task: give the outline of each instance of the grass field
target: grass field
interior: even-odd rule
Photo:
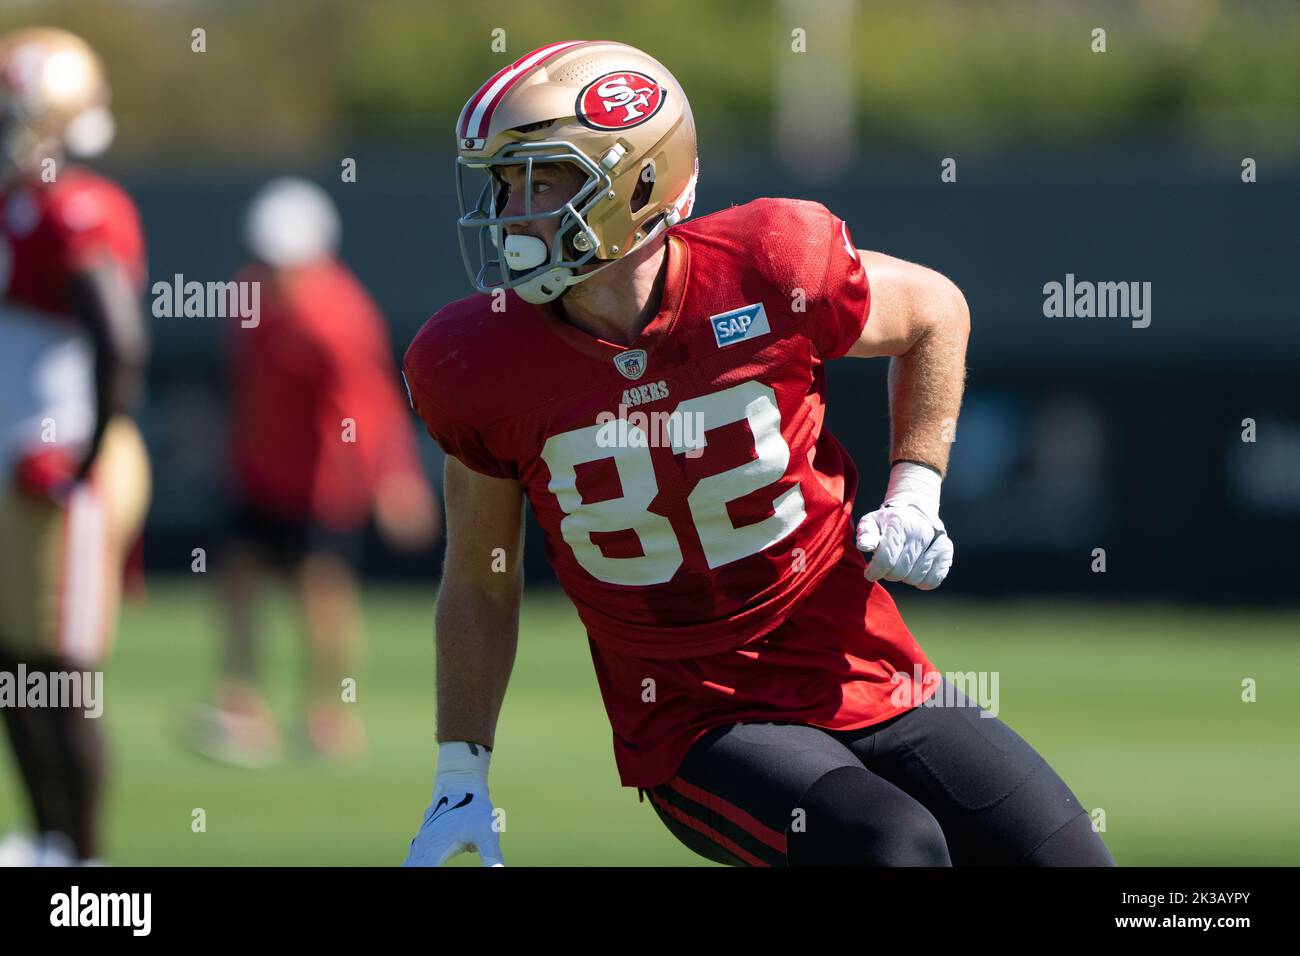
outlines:
[[[1054,765],[1087,807],[1106,810],[1106,842],[1122,865],[1300,865],[1300,614],[1057,603],[967,603],[936,595],[904,595],[895,590],[914,631],[940,669],[1000,671],[1001,715]],[[105,718],[114,750],[106,857],[117,865],[391,865],[400,862],[429,798],[433,766],[432,591],[371,588],[365,603],[370,655],[358,683],[358,702],[371,740],[369,756],[347,768],[324,766],[299,756],[262,773],[228,769],[188,755],[175,742],[181,715],[208,685],[216,624],[207,591],[195,585],[153,583],[147,605],[128,607],[105,683]],[[559,593],[539,592],[526,599],[518,659],[499,728],[492,782],[493,800],[507,811],[503,850],[510,865],[708,865],[675,842],[633,790],[619,788],[605,721],[584,636],[570,607]],[[268,681],[274,706],[292,732],[302,648],[290,606],[280,597],[266,606]],[[0,832],[26,820],[7,749],[0,767]],[[1245,677],[1258,683],[1258,703],[1240,701]],[[206,810],[207,831],[191,832],[193,809]]]

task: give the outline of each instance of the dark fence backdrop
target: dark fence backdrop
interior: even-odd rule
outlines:
[[[893,157],[825,188],[795,184],[765,165],[711,168],[705,143],[697,215],[766,194],[818,199],[849,222],[857,245],[921,262],[950,275],[963,288],[973,312],[968,388],[943,499],[943,517],[957,544],[957,562],[945,588],[950,592],[1099,594],[1223,601],[1295,601],[1295,558],[1289,548],[1300,528],[1300,310],[1295,289],[1300,270],[1300,174],[1267,170],[1258,183],[1242,183],[1236,161],[1182,168],[1181,156],[1130,146],[1088,155],[989,157],[958,165],[958,182],[940,183],[939,156]],[[314,171],[341,205],[345,256],[388,315],[395,356],[433,310],[470,292],[456,245],[449,159],[376,149],[358,156],[358,182],[341,185],[336,168]],[[151,569],[185,572],[192,547],[218,546],[226,516],[222,497],[224,398],[221,319],[153,319],[156,351],[144,424],[154,457],[157,487],[145,549]],[[188,178],[173,167],[165,174],[134,171],[123,177],[140,205],[149,242],[150,279],[224,280],[241,264],[240,216],[251,191],[274,171]],[[854,456],[862,475],[856,513],[876,507],[887,475],[888,416],[884,361],[841,360],[831,366],[829,426]],[[1126,318],[1045,318],[1043,286],[1069,274],[1079,280],[1151,283],[1151,325],[1135,329]],[[374,575],[433,579],[438,555],[391,555],[372,539],[365,566]],[[529,526],[529,581],[549,580],[539,529]],[[435,481],[441,480],[441,452],[423,437],[424,458]],[[1106,573],[1091,571],[1096,547],[1106,549]],[[1257,441],[1242,442],[1243,419],[1254,419]]]

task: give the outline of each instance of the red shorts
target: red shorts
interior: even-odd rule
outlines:
[[[690,746],[710,728],[742,721],[796,722],[829,729],[857,729],[878,723],[919,704],[928,693],[909,698],[909,689],[892,676],[898,671],[910,677],[935,670],[903,622],[893,600],[881,584],[865,581],[865,559],[850,548],[810,595],[779,626],[757,640],[715,655],[677,660],[653,660],[615,654],[589,642],[602,695],[612,728],[616,761],[623,786],[650,788],[672,779]],[[938,682],[933,677],[921,685],[932,693]]]

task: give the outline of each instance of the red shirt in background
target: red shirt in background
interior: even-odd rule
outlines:
[[[337,531],[359,530],[366,522],[381,479],[387,474],[420,470],[384,322],[376,305],[346,266],[332,258],[292,270],[276,271],[259,264],[244,269],[236,279],[260,282],[260,321],[254,326],[233,325],[231,361],[231,450],[236,488],[242,499],[290,519],[307,519]]]

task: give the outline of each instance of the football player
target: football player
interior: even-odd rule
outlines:
[[[257,316],[230,325],[232,418],[229,431],[236,532],[224,562],[226,637],[213,705],[200,708],[190,728],[188,742],[205,756],[245,766],[264,765],[279,754],[280,736],[259,687],[253,612],[266,568],[289,573],[307,635],[308,679],[302,741],[318,756],[340,760],[360,755],[365,731],[353,708],[343,700],[343,679],[357,674],[362,643],[358,588],[353,568],[362,547],[361,535],[372,512],[385,539],[405,548],[430,545],[438,527],[437,504],[421,468],[383,317],[364,287],[336,254],[342,230],[334,203],[321,187],[294,176],[268,182],[251,201],[245,219],[245,239],[254,261],[235,278],[259,289]]]
[[[149,496],[148,463],[139,433],[127,416],[141,387],[147,348],[147,327],[138,304],[145,277],[144,243],[136,210],[126,193],[111,181],[67,162],[67,157],[94,155],[107,147],[113,131],[104,70],[88,44],[60,29],[23,29],[0,39],[0,670],[52,673],[98,669],[113,635],[124,557],[142,526]],[[87,709],[64,702],[68,706],[4,707],[4,720],[40,836],[25,861],[10,841],[6,857],[21,862],[63,862],[92,859],[98,852],[96,820],[104,773],[100,721],[87,718]]]
[[[818,203],[764,198],[690,222],[698,171],[694,123],[684,90],[655,58],[619,42],[549,44],[499,70],[467,102],[457,124],[459,227],[469,276],[479,293],[440,309],[411,342],[403,368],[414,406],[446,452],[447,558],[437,609],[438,760],[433,801],[406,857],[408,865],[437,864],[470,847],[489,865],[503,862],[487,781],[498,716],[514,659],[521,592],[521,504],[526,498],[546,535],[549,560],[585,626],[623,785],[638,788],[679,841],[711,860],[737,865],[1110,865],[1113,861],[1069,787],[1023,739],[943,683],[902,620],[882,580],[935,589],[949,572],[954,548],[939,515],[940,489],[962,392],[969,316],[961,291],[934,271],[854,246],[847,224]],[[891,471],[881,506],[852,523],[856,467],[825,426],[825,363],[844,357],[890,356]],[[919,706],[942,690],[953,707]],[[492,558],[504,548],[507,572]]]

